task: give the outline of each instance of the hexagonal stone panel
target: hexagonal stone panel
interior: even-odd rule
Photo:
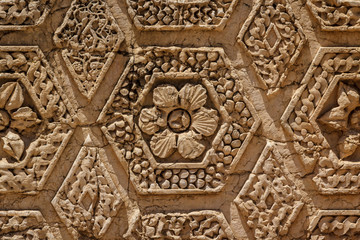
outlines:
[[[246,51],[252,59],[252,64],[259,78],[261,85],[264,89],[269,89],[268,93],[270,94],[277,90],[285,80],[287,76],[289,68],[294,64],[300,53],[306,40],[302,28],[296,19],[287,0],[276,0],[272,1],[258,0],[254,2],[252,11],[243,26],[238,36],[238,41]]]
[[[119,158],[125,169],[130,169],[130,177],[137,190],[142,194],[155,193],[165,194],[178,193],[196,193],[217,192],[222,189],[226,181],[228,173],[232,172],[260,123],[259,119],[252,106],[242,93],[239,79],[221,48],[208,48],[150,47],[142,49],[136,49],[136,54],[130,61],[99,117],[99,122],[104,125],[102,129],[107,139]]]
[[[168,31],[194,29],[206,29],[204,30],[223,29],[234,8],[237,3],[237,0],[170,0],[162,0],[158,1],[154,0],[145,1],[127,0],[128,10],[130,16],[133,20],[136,27],[141,30],[151,30]]]
[[[306,172],[311,172],[315,169],[316,174],[313,179],[322,194],[348,193],[352,194],[359,193],[359,183],[360,169],[357,145],[359,132],[358,127],[359,87],[360,57],[359,48],[351,47],[342,48],[321,48],[318,52],[301,85],[294,95],[288,107],[282,117],[282,124],[289,135],[294,141],[294,145],[297,151],[302,154],[301,158]]]
[[[290,227],[295,220],[304,205],[301,194],[297,189],[290,177],[289,173],[281,160],[281,156],[272,142],[268,142],[248,179],[239,194],[234,201],[250,229],[253,233],[256,239],[275,239],[286,236]]]
[[[17,192],[35,192],[42,189],[47,179],[73,132],[69,125],[72,121],[73,109],[65,104],[64,96],[43,54],[38,47],[8,46],[10,47],[0,47],[0,147],[0,193]]]
[[[124,39],[124,36],[105,1],[99,0],[84,1],[78,0],[74,0],[69,9],[61,26],[56,31],[54,37],[54,41],[58,48],[62,49],[62,56],[80,92],[90,101],[104,78],[110,66],[114,59],[117,50]]]

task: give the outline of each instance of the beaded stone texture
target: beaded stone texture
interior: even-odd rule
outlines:
[[[0,240],[86,240],[90,239],[123,240],[353,240],[360,238],[360,0],[32,0],[0,0]]]

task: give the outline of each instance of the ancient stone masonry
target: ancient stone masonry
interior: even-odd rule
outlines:
[[[214,48],[201,48],[197,49],[172,47],[168,48],[151,47],[144,49],[138,49],[136,54],[130,61],[98,119],[105,124],[102,129],[107,139],[117,154],[125,169],[129,169],[130,178],[138,191],[143,194],[154,193],[168,194],[173,193],[196,193],[217,192],[221,190],[226,182],[227,176],[232,171],[259,125],[260,121],[252,106],[242,94],[239,78],[231,67],[222,49]]]
[[[166,1],[150,0],[149,1],[143,0],[140,1],[136,0],[126,0],[129,14],[133,20],[136,27],[142,30],[167,30],[171,31],[185,29],[205,29],[209,30],[214,29],[223,29],[228,18],[233,10],[234,6],[237,2],[237,0],[170,0]]]
[[[37,1],[29,0],[4,0],[0,2],[0,30],[23,30],[27,28],[39,25],[43,23],[49,12],[55,0],[35,0]]]
[[[296,188],[289,178],[289,173],[282,166],[283,164],[280,160],[279,154],[272,143],[268,143],[249,177],[240,193],[234,201],[241,212],[247,219],[246,223],[253,232],[256,239],[276,239],[277,237],[286,236],[291,225],[294,221],[302,208],[304,204],[301,199],[301,193]]]
[[[82,240],[87,239],[120,240],[360,240],[360,0],[46,0],[0,0],[0,240]]]
[[[253,66],[260,79],[260,82],[263,88],[269,89],[268,94],[274,93],[284,81],[291,65],[295,62],[305,42],[305,37],[302,28],[297,21],[296,21],[289,3],[287,0],[273,0],[269,1],[263,0],[254,1],[253,9],[244,24],[238,36],[238,41],[246,50],[253,60]]]
[[[77,0],[79,1],[73,1],[71,6],[67,13],[63,23],[56,31],[54,37],[54,41],[58,47],[63,49],[62,54],[64,60],[81,93],[90,100],[93,96],[98,88],[114,58],[115,54],[124,38],[122,33],[118,25],[112,15],[105,1],[98,0],[86,1]]]
[[[329,1],[315,0],[307,0],[307,4],[310,10],[320,24],[321,28],[326,31],[356,31],[360,30],[360,16],[359,14],[360,10],[360,6],[359,1],[355,0],[333,0]]]

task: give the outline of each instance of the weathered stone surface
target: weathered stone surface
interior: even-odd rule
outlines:
[[[144,240],[158,239],[181,240],[249,240],[255,239],[278,240],[360,239],[360,1],[353,0],[132,0],[0,0],[0,239],[115,239]]]

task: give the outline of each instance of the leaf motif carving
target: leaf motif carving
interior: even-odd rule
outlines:
[[[164,130],[164,131],[158,134],[155,134],[152,138],[150,142],[150,145],[151,149],[155,155],[161,158],[165,158],[170,156],[174,151],[176,147],[176,134],[175,134],[167,129]]]
[[[179,93],[175,87],[170,85],[164,85],[155,88],[153,94],[153,101],[156,106],[162,108],[169,108],[176,107],[178,104],[178,95]]]
[[[19,83],[15,82],[10,82],[3,84],[0,88],[0,108],[4,108],[9,111],[19,108],[23,104],[24,98],[22,89]]]
[[[218,124],[219,116],[218,118],[217,111],[213,109],[209,109],[202,107],[199,111],[194,114],[192,118],[193,122],[191,127],[196,130],[201,134],[204,136],[211,136],[216,131]]]
[[[19,161],[24,151],[24,143],[23,141],[17,133],[11,130],[9,130],[5,136],[1,138],[3,142],[3,150],[12,157]]]
[[[183,133],[179,135],[178,142],[178,151],[182,157],[190,159],[194,159],[198,157],[203,153],[205,149],[204,145],[198,142],[199,139],[200,141],[201,136],[197,134],[192,131],[188,131],[190,132]]]
[[[200,85],[197,85],[187,84],[179,91],[180,103],[181,107],[182,107],[190,111],[198,109],[205,105],[207,98],[206,89]]]

